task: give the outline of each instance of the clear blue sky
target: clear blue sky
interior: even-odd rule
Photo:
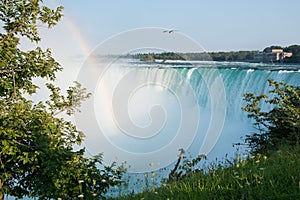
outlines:
[[[293,44],[300,44],[300,28],[299,24],[300,18],[300,0],[294,0],[204,0],[192,0],[188,1],[178,0],[105,0],[57,0],[55,4],[65,6],[64,12],[66,17],[76,23],[87,43],[91,48],[95,46],[106,39],[111,36],[130,29],[146,27],[159,27],[163,28],[176,29],[192,38],[202,45],[208,51],[254,50],[260,50],[269,45],[276,45],[287,46]]]

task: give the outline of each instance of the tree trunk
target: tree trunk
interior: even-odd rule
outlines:
[[[4,199],[4,195],[1,191],[3,186],[2,180],[0,178],[0,200],[3,200]]]

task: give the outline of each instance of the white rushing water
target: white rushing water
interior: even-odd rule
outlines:
[[[292,66],[292,69],[282,69],[278,66],[271,66],[246,63],[195,62],[188,66],[167,64],[166,66],[160,64],[126,60],[118,60],[111,63],[99,63],[85,66],[85,70],[81,71],[78,80],[93,93],[93,98],[84,104],[83,112],[76,117],[76,122],[80,129],[84,130],[87,136],[85,143],[87,150],[93,155],[104,151],[104,160],[109,163],[117,160],[120,163],[124,161],[128,163],[130,173],[134,173],[136,177],[143,176],[143,172],[158,171],[164,168],[171,169],[177,159],[178,149],[183,148],[192,158],[200,154],[206,154],[209,159],[222,158],[226,154],[233,157],[235,150],[231,144],[243,141],[242,137],[254,130],[250,121],[241,109],[246,104],[243,100],[243,94],[247,92],[258,94],[267,93],[269,89],[267,80],[271,78],[278,81],[283,79],[287,84],[300,85],[300,74],[296,69],[300,66]]]
[[[216,158],[221,159],[227,154],[232,158],[236,150],[231,144],[243,141],[242,137],[254,130],[252,123],[241,109],[246,104],[243,100],[243,94],[248,92],[257,94],[266,93],[270,90],[267,80],[271,78],[278,81],[283,80],[290,85],[300,85],[300,66],[270,66],[265,64],[217,62],[191,62],[192,65],[166,65],[142,62],[135,60],[116,60],[110,63],[97,60],[92,62],[86,61],[79,69],[73,70],[74,65],[66,69],[66,73],[71,74],[77,71],[79,75],[77,80],[93,94],[91,99],[84,103],[81,112],[77,114],[74,120],[79,129],[84,131],[86,137],[84,145],[87,149],[89,156],[103,152],[105,162],[110,163],[114,161],[121,163],[126,160],[129,172],[124,178],[129,181],[127,188],[121,188],[126,193],[133,189],[137,192],[145,188],[146,182],[144,172],[156,172],[155,180],[151,183],[157,186],[161,178],[167,177],[178,157],[178,149],[184,148],[187,156],[194,157],[202,153],[206,154],[210,162]],[[57,83],[64,87],[69,84],[70,80],[63,80]],[[112,189],[112,195],[119,193],[119,189]],[[44,98],[48,95],[43,93],[38,99]],[[264,109],[268,109],[267,104]]]

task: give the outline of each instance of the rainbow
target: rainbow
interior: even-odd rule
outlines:
[[[73,18],[71,13],[69,12],[63,12],[64,15],[61,22],[70,30],[73,35],[72,35],[78,43],[77,43],[79,47],[82,54],[85,58],[86,59],[90,53],[92,49],[89,45],[89,42],[84,36],[79,28],[80,27]],[[62,2],[58,0],[53,0],[51,1],[47,1],[46,4],[52,7],[56,7],[55,8],[62,5]]]
[[[67,17],[65,18],[65,22],[67,26],[67,27],[71,32],[78,43],[78,45],[80,49],[82,54],[84,55],[85,59],[87,59],[91,52],[91,48],[92,49],[88,44],[90,43],[88,41],[82,33],[78,25],[77,25],[75,20],[71,20],[73,19],[71,17]]]

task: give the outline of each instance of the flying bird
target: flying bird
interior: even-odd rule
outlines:
[[[163,33],[173,33],[179,31],[177,30],[172,29],[168,30],[164,30]]]

